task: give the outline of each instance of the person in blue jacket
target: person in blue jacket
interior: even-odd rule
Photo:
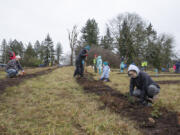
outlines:
[[[109,81],[109,76],[110,68],[108,64],[108,62],[104,62],[103,65],[103,72],[101,78],[102,81],[107,81],[105,82]]]
[[[98,56],[97,61],[97,70],[98,68],[99,75],[101,75],[102,65],[102,60],[101,56]]]
[[[79,76],[83,77],[84,69],[84,61],[85,59],[88,55],[88,51],[90,50],[90,46],[88,44],[86,47],[81,50],[77,58],[76,59],[76,68],[74,73],[74,77],[77,75],[81,75]]]
[[[125,66],[124,62],[121,62],[120,67],[120,72],[123,73],[124,71]]]

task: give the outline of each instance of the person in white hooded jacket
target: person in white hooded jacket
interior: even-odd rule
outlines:
[[[110,66],[109,68],[108,62],[104,62],[103,65],[103,72],[101,78],[101,80],[106,82],[110,81],[109,78]]]
[[[158,84],[154,82],[148,74],[144,72],[140,71],[138,67],[134,65],[130,65],[128,69],[128,75],[131,77],[130,82],[130,94],[131,96],[135,96],[139,98],[140,98],[140,103],[145,104],[143,105],[148,105],[148,101],[149,102],[153,101],[149,99],[151,99],[160,92],[160,88]],[[133,88],[137,87],[136,88],[136,89]]]

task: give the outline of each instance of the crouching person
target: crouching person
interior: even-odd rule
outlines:
[[[103,65],[103,72],[101,78],[102,81],[108,82],[109,80],[109,75],[110,69],[108,65],[108,62],[104,62]]]
[[[20,56],[16,56],[15,59],[10,60],[6,66],[5,70],[7,73],[7,77],[11,77],[10,78],[15,77],[19,74],[18,73],[20,69],[24,75],[24,71],[22,67],[21,66],[21,65],[19,61],[21,58]]]
[[[160,88],[158,84],[155,83],[147,73],[140,71],[138,67],[134,65],[130,65],[128,69],[128,75],[131,77],[130,82],[130,95],[133,96],[140,98],[140,103],[142,103],[144,105],[148,105],[148,106],[152,104],[152,101],[155,95],[156,95],[160,92]],[[133,88],[137,87],[136,88],[136,89]]]

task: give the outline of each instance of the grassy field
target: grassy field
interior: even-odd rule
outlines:
[[[72,67],[65,67],[57,69],[50,73],[23,81],[23,82],[16,86],[6,88],[6,89],[0,96],[0,135],[87,135],[85,134],[94,135],[139,135],[143,134],[136,125],[136,122],[129,119],[111,111],[109,108],[101,109],[99,108],[103,106],[103,102],[99,102],[99,96],[95,94],[84,93],[82,86],[77,83],[76,79],[72,77],[74,68]],[[161,87],[161,92],[157,101],[161,105],[173,110],[180,111],[180,84],[162,84]],[[106,84],[124,94],[128,92],[129,84],[129,79],[126,74],[119,74],[116,72],[111,72],[110,78],[112,82],[106,83]],[[27,74],[38,72],[42,70],[46,70],[46,68],[42,69],[38,68],[36,69],[30,69],[26,70]],[[158,80],[163,80],[180,79],[177,77],[168,77],[166,78],[161,77],[153,79]],[[98,75],[94,74],[94,79],[99,79]],[[92,73],[92,68],[87,71]]]

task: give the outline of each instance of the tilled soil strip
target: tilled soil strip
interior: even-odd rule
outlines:
[[[155,81],[159,84],[180,84],[180,80],[164,80],[162,81]]]
[[[128,97],[116,90],[104,84],[103,82],[94,80],[92,76],[92,74],[88,73],[87,75],[86,73],[86,78],[77,78],[77,82],[83,87],[85,93],[92,93],[96,94],[100,96],[100,101],[104,103],[104,106],[103,106],[98,109],[103,109],[107,107],[113,112],[120,114],[123,117],[127,117],[132,120],[136,122],[137,124],[136,128],[140,130],[143,134],[148,135],[180,135],[180,125],[178,124],[179,118],[177,113],[173,111],[169,111],[165,108],[160,108],[158,111],[162,114],[157,118],[153,118],[153,122],[148,119],[153,117],[152,116],[151,114],[154,108],[150,107],[145,107],[135,102],[131,103],[128,101]]]
[[[180,77],[180,73],[179,75],[175,74],[166,74],[168,75],[165,74],[163,75],[150,75],[151,77],[155,77],[159,78],[160,77]],[[126,74],[128,73],[126,73],[116,73],[119,74],[123,74],[121,75]],[[128,77],[128,76],[129,75],[125,76]]]
[[[31,74],[27,74],[23,76],[19,76],[15,78],[9,78],[1,79],[0,82],[0,93],[2,93],[7,87],[16,86],[23,82],[23,81],[28,79],[37,77],[42,75],[47,74],[51,72],[56,69],[58,68],[56,67],[52,68],[49,68],[49,69],[38,72]]]

